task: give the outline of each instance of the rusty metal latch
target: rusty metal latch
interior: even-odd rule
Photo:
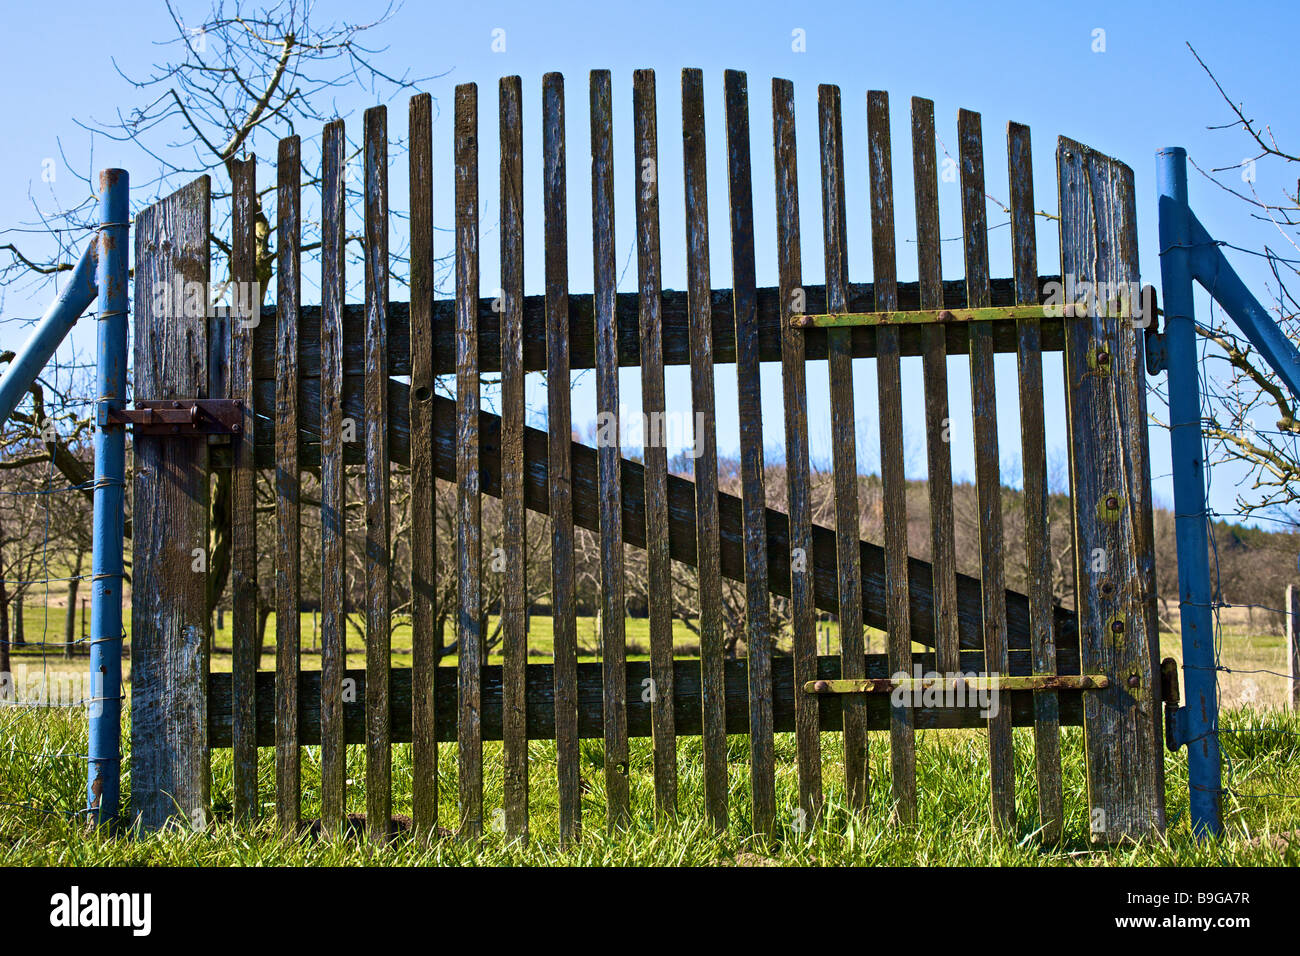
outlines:
[[[136,436],[164,436],[182,438],[197,438],[212,435],[234,435],[242,432],[243,401],[238,399],[195,399],[149,400],[137,400],[134,408],[108,411],[108,422],[114,424],[131,425]]]

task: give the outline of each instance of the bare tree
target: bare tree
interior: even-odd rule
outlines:
[[[1300,431],[1294,397],[1252,346],[1215,309],[1197,322],[1197,331],[1207,342],[1203,428],[1210,442],[1211,461],[1238,463],[1246,467],[1250,479],[1238,486],[1237,506],[1241,514],[1282,518],[1292,524],[1299,518],[1293,507],[1300,489]],[[1189,43],[1189,49],[1214,84],[1232,117],[1210,129],[1238,131],[1244,138],[1245,156],[1237,162],[1205,169],[1192,163],[1208,180],[1243,203],[1253,221],[1265,230],[1267,238],[1256,248],[1238,247],[1238,251],[1260,257],[1266,268],[1265,294],[1261,298],[1274,314],[1282,331],[1295,343],[1300,343],[1300,305],[1293,290],[1300,274],[1300,155],[1281,146],[1272,126],[1255,118],[1243,102],[1233,100]]]
[[[113,63],[141,98],[137,105],[118,110],[113,119],[78,122],[94,135],[133,144],[145,158],[144,171],[133,169],[133,208],[148,205],[201,174],[212,175],[214,275],[223,276],[209,292],[211,308],[229,307],[234,293],[228,284],[231,223],[231,165],[259,152],[273,156],[276,139],[299,134],[303,141],[303,251],[319,246],[319,211],[313,204],[320,166],[320,134],[324,123],[340,116],[336,100],[345,88],[384,102],[403,91],[415,91],[422,79],[382,66],[384,47],[370,43],[399,11],[391,5],[366,23],[324,21],[306,0],[290,0],[265,6],[217,0],[201,20],[188,22],[172,2],[166,4],[160,60],[143,69]],[[85,191],[73,206],[38,210],[37,220],[2,232],[0,287],[42,291],[73,266],[77,253],[95,227],[96,203],[93,170],[79,171],[64,159]],[[208,604],[214,609],[226,585],[230,566],[229,472],[218,472],[213,497],[212,539]],[[275,261],[271,225],[274,182],[258,192],[256,263],[259,306],[273,278]],[[87,461],[69,453],[69,439],[61,428],[47,452],[70,485],[86,485],[91,473]],[[355,209],[361,201],[359,180],[352,172],[359,145],[349,139],[348,202]],[[15,426],[34,438],[40,415],[19,413]],[[400,283],[407,275],[403,248],[394,249],[393,278]],[[348,236],[349,253],[360,262],[363,236],[357,232]],[[73,429],[89,429],[88,417]]]

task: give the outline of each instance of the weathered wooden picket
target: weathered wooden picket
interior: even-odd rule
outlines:
[[[1012,726],[1034,727],[1039,823],[1047,841],[1062,834],[1061,725],[1084,725],[1092,835],[1103,842],[1143,836],[1164,828],[1153,548],[1141,339],[1131,298],[1051,313],[1038,272],[1029,129],[1008,125],[1013,278],[990,279],[981,116],[964,110],[957,119],[965,282],[942,279],[935,119],[929,100],[911,100],[919,282],[898,282],[888,96],[866,94],[873,283],[849,283],[840,89],[822,85],[817,98],[826,285],[803,285],[793,84],[771,83],[779,273],[775,288],[756,284],[747,76],[727,71],[724,86],[732,288],[714,289],[710,274],[703,74],[682,71],[687,291],[662,290],[658,175],[636,177],[637,293],[616,293],[612,77],[594,70],[590,82],[594,295],[569,296],[564,78],[548,73],[542,84],[545,295],[524,296],[522,80],[499,83],[501,305],[479,296],[478,88],[465,83],[454,94],[455,300],[434,298],[432,103],[426,94],[410,100],[410,303],[389,302],[388,127],[383,106],[364,118],[365,302],[345,302],[344,123],[327,124],[323,141],[320,307],[302,304],[299,139],[279,144],[276,304],[222,325],[157,304],[159,284],[208,278],[208,180],[200,179],[137,218],[135,394],[152,399],[240,399],[243,423],[228,446],[149,435],[136,436],[132,763],[133,812],[149,827],[178,814],[206,820],[210,748],[233,747],[235,815],[256,815],[259,750],[274,746],[276,815],[287,832],[299,829],[301,748],[320,745],[322,825],[337,830],[345,817],[346,745],[365,744],[366,815],[372,834],[386,835],[391,814],[391,744],[411,741],[413,825],[428,832],[438,825],[438,742],[457,743],[460,833],[483,827],[483,741],[503,740],[505,828],[528,834],[529,738],[554,739],[561,839],[581,834],[580,738],[603,738],[608,825],[629,818],[629,736],[652,736],[655,801],[661,813],[677,809],[678,736],[703,735],[704,810],[718,827],[729,821],[727,734],[749,734],[753,829],[776,830],[775,732],[795,732],[801,809],[815,820],[824,795],[819,733],[841,730],[849,802],[866,807],[869,732],[888,731],[893,801],[902,822],[917,817],[914,735],[921,728],[988,727],[993,825],[1012,829],[1016,818]],[[1124,291],[1138,282],[1132,172],[1122,164],[1063,138],[1057,150],[1062,275]],[[571,440],[570,372],[594,368],[599,411],[618,413],[618,368],[640,367],[643,415],[665,411],[664,368],[690,365],[692,410],[703,417],[693,483],[669,473],[666,448],[650,441],[638,463],[607,441],[596,449]],[[1053,604],[1049,561],[1042,352],[1064,351],[1076,581],[1074,609]],[[994,362],[996,352],[1017,353],[1029,586],[1024,594],[1006,590]],[[982,576],[957,574],[946,360],[969,354]],[[207,673],[205,569],[191,570],[208,544],[211,469],[231,467],[233,659],[231,674]],[[933,563],[908,557],[900,357],[922,356]],[[885,522],[883,543],[860,541],[853,360],[876,359]],[[300,670],[300,469],[320,467],[322,530],[321,567],[322,669]],[[412,666],[390,666],[390,462],[410,464]],[[347,670],[344,645],[345,465],[365,465],[365,670]],[[891,707],[889,677],[913,668],[996,675],[1003,707],[988,721],[973,707]],[[550,516],[554,662],[528,664],[524,575],[526,510]],[[275,468],[276,670],[257,670],[255,470]],[[829,362],[836,527],[813,525],[805,364]],[[482,494],[503,501],[502,665],[486,664],[482,629]],[[766,508],[759,366],[779,362],[782,370],[788,498],[785,512]],[[574,527],[599,534],[602,661],[577,661]],[[740,393],[741,497],[719,492],[713,365],[736,363]],[[623,544],[647,549],[650,661],[626,661]],[[255,283],[255,165],[233,164],[232,280]],[[673,659],[670,562],[698,569],[700,657]],[[456,566],[458,667],[435,665],[435,562]],[[636,170],[658,168],[655,74],[643,69],[632,82]],[[720,597],[723,578],[744,583],[747,657],[726,658]],[[434,481],[456,483],[455,552],[435,554]],[[548,430],[524,427],[524,374],[548,372]],[[793,655],[774,656],[768,594],[790,598]],[[817,656],[816,613],[839,616],[841,654]],[[500,417],[479,408],[480,374],[500,374]],[[865,654],[864,625],[888,632],[887,654]],[[455,400],[435,394],[435,377],[455,373]],[[358,442],[343,441],[344,419],[356,422]]]

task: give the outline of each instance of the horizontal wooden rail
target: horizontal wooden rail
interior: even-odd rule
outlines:
[[[554,738],[554,690],[551,664],[528,664],[526,678],[526,720],[529,739]],[[702,730],[699,659],[674,660],[674,708],[677,734],[699,736]],[[579,663],[577,689],[579,733],[582,738],[599,739],[603,733],[603,688],[600,662]],[[726,731],[730,734],[747,734],[749,721],[747,662],[743,659],[726,661]],[[231,746],[231,682],[229,673],[212,673],[209,678],[209,741],[214,749]],[[627,720],[629,737],[651,737],[651,707],[641,697],[651,669],[648,661],[627,662]],[[397,744],[411,741],[411,669],[394,667],[389,673],[391,741]],[[772,659],[774,731],[793,732],[795,692],[792,657]],[[483,740],[502,740],[502,668],[497,664],[482,668],[481,725]],[[319,744],[320,671],[300,671],[298,694],[300,743],[307,745]],[[456,669],[444,666],[435,681],[437,740],[457,740]],[[977,706],[965,708],[915,708],[917,729],[984,728],[987,722]],[[257,745],[273,746],[275,733],[274,672],[262,671],[257,674]],[[356,682],[356,701],[343,703],[346,740],[351,745],[365,743],[364,670],[348,670],[346,677]],[[1014,726],[1030,726],[1033,722],[1033,691],[1010,691],[1010,704]],[[1060,716],[1062,725],[1082,725],[1082,692],[1065,690],[1061,692]],[[888,730],[890,703],[886,695],[869,695],[867,702],[869,729]],[[820,730],[841,730],[841,711],[839,699],[827,696],[820,703]],[[821,656],[817,663],[818,678],[830,680],[839,677],[839,656]],[[888,676],[886,655],[866,655],[868,676]],[[962,668],[976,670],[983,667],[981,652],[963,652]],[[1028,651],[1011,653],[1011,670],[1029,671]],[[917,654],[913,661],[928,670],[934,666],[933,655]],[[1062,655],[1061,665],[1078,667],[1078,653]]]
[[[662,292],[663,364],[689,365],[687,297],[684,291],[666,290]],[[595,367],[595,325],[591,295],[569,295],[571,366],[575,370]],[[781,359],[781,317],[779,289],[768,287],[755,290],[760,360],[775,363]],[[733,290],[716,288],[712,293],[711,318],[714,362],[721,365],[736,362]],[[544,296],[528,296],[524,298],[523,351],[525,371],[546,369]],[[616,303],[620,367],[641,365],[638,293],[619,293]],[[454,373],[454,302],[448,298],[433,301],[433,373]],[[500,372],[500,304],[491,298],[479,299],[478,326],[480,372]],[[390,375],[410,375],[409,302],[389,302],[388,354]],[[276,306],[264,305],[254,336],[254,377],[272,381],[276,375]],[[364,305],[350,302],[343,309],[344,375],[364,374]],[[308,375],[320,367],[320,307],[304,304],[299,311],[299,340],[302,375]],[[849,311],[864,313],[875,311],[875,296],[872,284],[849,284]],[[1001,352],[1015,352],[1017,343],[1014,320],[993,323],[994,348]],[[853,357],[875,357],[875,330],[864,328],[853,331]],[[960,322],[946,328],[948,354],[966,354],[969,330]],[[991,281],[992,306],[1016,305],[1012,279],[995,279]],[[966,307],[964,282],[956,280],[943,283],[943,307],[956,309]],[[814,314],[827,311],[824,286],[804,286],[804,312]],[[1048,318],[1043,321],[1043,350],[1062,349],[1062,320]],[[903,356],[924,354],[920,328],[900,330],[900,349]],[[917,283],[898,284],[898,309],[913,310],[921,308]],[[811,332],[805,344],[807,360],[827,359],[825,332]],[[1040,291],[1059,277],[1039,277]]]
[[[693,483],[673,475],[668,482],[670,557],[693,567],[696,563],[695,508]],[[571,445],[573,513],[577,526],[598,531],[596,450],[577,441]],[[931,566],[913,557],[908,564],[911,633],[915,641],[932,646],[935,632]],[[742,502],[735,496],[719,493],[721,573],[731,580],[744,581]],[[815,607],[836,614],[838,607],[834,531],[814,526],[812,564]],[[525,430],[525,498],[528,509],[549,514],[547,433],[530,427]],[[645,548],[644,469],[640,463],[623,459],[621,476],[624,540],[633,546]],[[864,621],[869,626],[885,630],[885,573],[882,547],[866,541],[861,543]],[[428,399],[433,406],[435,475],[444,481],[455,481],[456,437],[454,401],[432,394]],[[766,509],[770,591],[788,597],[790,577],[789,522],[785,513]],[[957,577],[957,623],[962,647],[982,648],[982,604],[980,580],[959,573]],[[499,498],[501,491],[499,416],[480,412],[480,470],[483,493]],[[409,461],[408,385],[389,381],[389,451],[394,460],[405,464]],[[1029,647],[1030,638],[1028,601],[1023,593],[1006,591],[1007,634],[1012,648]],[[319,379],[300,381],[302,436],[310,442],[319,439]],[[266,468],[274,466],[274,420],[258,419],[258,466]],[[1060,648],[1078,644],[1073,610],[1056,607],[1053,623]],[[359,389],[345,386],[343,415],[356,421],[357,435],[364,434],[363,400]],[[303,445],[302,465],[309,468],[319,462],[318,444]],[[360,441],[345,445],[345,460],[360,462],[363,449]],[[273,396],[258,394],[258,408],[273,408]],[[228,462],[225,449],[214,449],[216,463]]]

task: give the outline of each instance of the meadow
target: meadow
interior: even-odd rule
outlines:
[[[1016,832],[1000,837],[989,829],[987,736],[981,731],[921,732],[917,738],[918,824],[904,828],[891,819],[888,733],[870,734],[871,804],[859,814],[845,807],[840,735],[822,735],[825,816],[811,827],[798,815],[794,735],[776,736],[779,831],[771,841],[750,833],[747,736],[729,738],[730,824],[716,833],[704,817],[700,739],[679,739],[679,809],[673,818],[654,818],[651,741],[634,738],[631,749],[632,822],[627,830],[606,832],[602,744],[582,741],[583,837],[577,847],[559,848],[553,742],[530,743],[530,838],[526,845],[508,838],[499,826],[503,786],[499,743],[484,744],[486,834],[472,842],[456,838],[456,747],[440,746],[440,834],[431,841],[400,830],[388,846],[377,847],[354,835],[326,839],[310,831],[287,841],[274,828],[274,757],[264,749],[259,763],[261,820],[238,826],[230,818],[232,788],[230,750],[214,751],[212,761],[213,820],[205,831],[88,833],[75,811],[84,802],[85,708],[0,707],[0,865],[681,865],[976,865],[1149,866],[1217,864],[1272,865],[1300,863],[1300,715],[1285,709],[1281,640],[1224,627],[1223,656],[1234,668],[1224,675],[1225,837],[1217,842],[1195,841],[1188,826],[1185,754],[1165,754],[1168,831],[1164,839],[1116,848],[1094,848],[1088,839],[1082,730],[1068,727],[1061,736],[1067,828],[1061,844],[1047,847],[1038,839],[1032,729],[1015,730],[1018,820]],[[13,664],[69,679],[85,670],[85,657],[66,659],[49,647],[17,652]],[[410,811],[410,746],[393,747],[393,809],[398,818]],[[309,821],[319,815],[319,750],[309,746],[302,757],[303,816]],[[349,809],[359,814],[365,803],[364,748],[349,751]],[[549,620],[538,615],[529,642],[549,658]],[[594,619],[579,621],[588,658],[594,657]],[[212,667],[228,670],[229,658],[218,632]],[[628,620],[629,642],[645,641],[644,621]],[[310,615],[303,615],[304,667],[310,664]],[[677,634],[679,652],[688,654],[694,635],[683,626]],[[403,666],[401,630],[394,638],[394,666]],[[1164,635],[1165,652],[1177,650],[1175,635]],[[123,772],[124,800],[129,800],[130,772]],[[129,767],[129,724],[123,721]]]

